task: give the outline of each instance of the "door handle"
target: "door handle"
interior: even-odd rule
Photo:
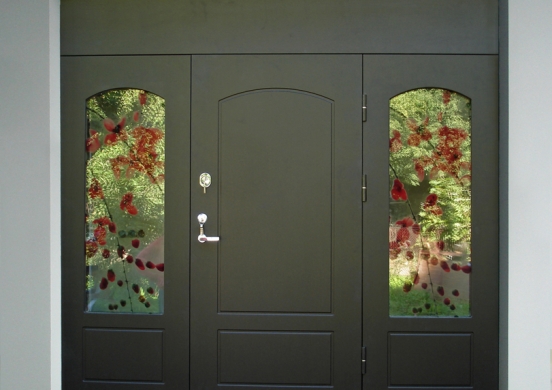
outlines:
[[[207,220],[207,215],[203,213],[198,215],[198,220],[200,227],[200,232],[198,237],[198,241],[201,243],[208,242],[217,242],[221,239],[218,237],[209,237],[205,235],[204,229],[204,225]]]

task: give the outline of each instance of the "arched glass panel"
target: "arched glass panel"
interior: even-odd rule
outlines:
[[[117,89],[100,93],[88,99],[86,103],[87,134],[85,150],[87,156],[86,169],[86,208],[85,212],[86,312],[137,313],[163,314],[164,280],[164,172],[165,150],[165,100],[157,95],[139,89]]]
[[[389,312],[391,316],[419,316],[470,317],[471,233],[471,101],[466,97],[448,90],[433,88],[422,88],[403,93],[390,99],[389,182]]]

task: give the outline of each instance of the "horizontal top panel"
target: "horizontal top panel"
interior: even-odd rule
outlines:
[[[379,53],[494,54],[498,53],[498,0],[339,0],[297,0],[284,2],[271,0],[201,0],[168,0],[162,1],[140,0],[61,0],[61,33],[62,55],[166,54],[331,53]]]

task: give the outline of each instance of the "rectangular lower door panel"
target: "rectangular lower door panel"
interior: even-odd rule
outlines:
[[[472,333],[454,334],[390,333],[388,338],[389,348],[389,385],[394,386],[470,386],[472,382]]]
[[[304,385],[332,385],[332,332],[274,332],[252,331],[219,331],[219,383],[225,384]]]
[[[84,346],[84,380],[142,382],[163,382],[163,330],[109,329],[97,329],[89,328],[83,330]]]

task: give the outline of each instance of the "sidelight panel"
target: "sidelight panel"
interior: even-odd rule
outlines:
[[[152,93],[136,89],[116,89],[97,94],[86,101],[87,136],[85,148],[87,157],[86,166],[85,238],[86,262],[86,312],[145,313],[163,314],[164,278],[164,219],[165,103],[164,99]]]
[[[470,317],[471,231],[471,102],[469,98],[449,90],[436,88],[423,88],[407,91],[390,99],[389,117],[389,315],[394,316],[441,316]]]

